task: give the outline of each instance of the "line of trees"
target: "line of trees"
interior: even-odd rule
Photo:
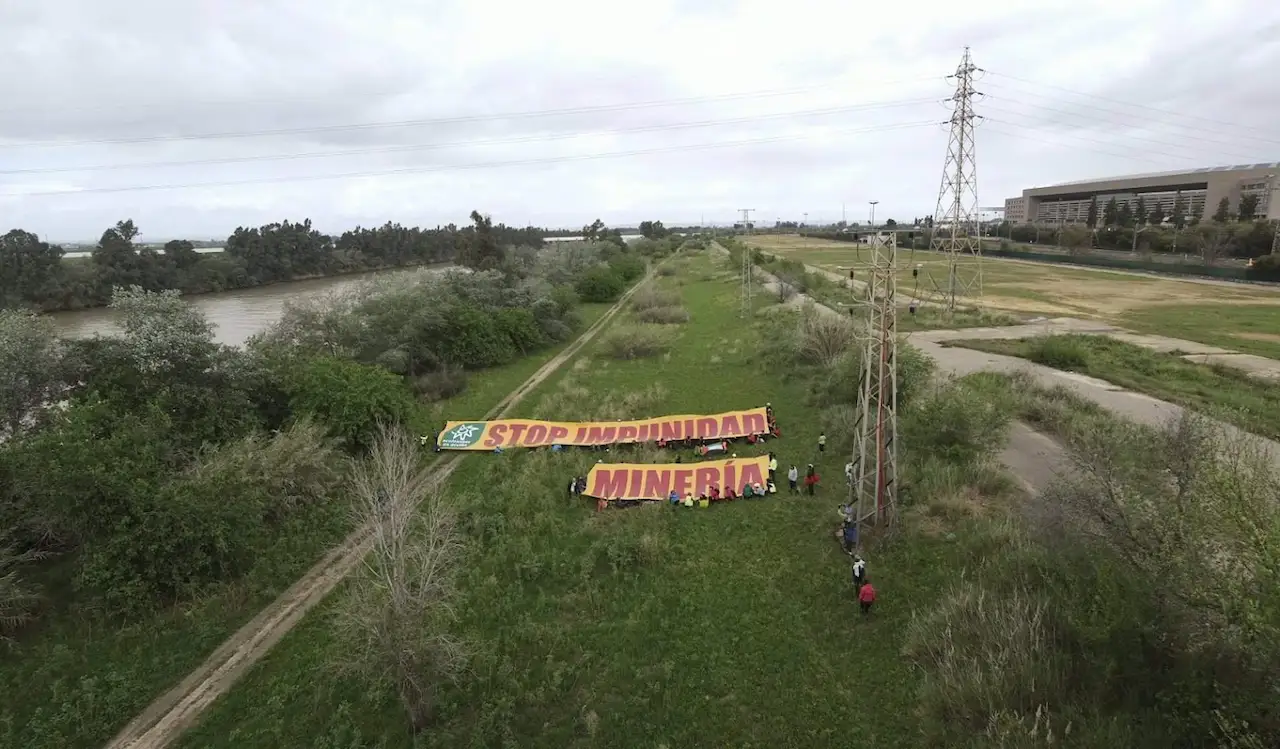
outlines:
[[[316,230],[309,219],[301,222],[284,221],[253,228],[239,227],[228,237],[223,253],[199,253],[191,241],[171,240],[160,251],[135,243],[139,230],[132,220],[123,220],[105,231],[88,259],[66,257],[62,246],[45,242],[33,233],[17,228],[0,237],[0,308],[25,308],[46,312],[108,305],[113,288],[135,286],[151,291],[174,288],[184,294],[224,291],[321,276],[452,261],[475,249],[477,232],[483,232],[495,246],[541,246],[545,231],[534,227],[520,228],[491,224],[488,218],[472,213],[472,227],[450,225],[428,229],[389,223],[377,228],[358,227],[335,237]],[[494,255],[493,249],[481,249],[481,254]]]

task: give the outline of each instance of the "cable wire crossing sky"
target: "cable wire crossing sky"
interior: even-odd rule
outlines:
[[[1257,85],[1280,65],[1280,6],[1260,1],[1213,4],[1143,0],[1122,4],[1049,0],[1027,8],[981,0],[960,6],[889,4],[868,7],[812,0],[788,3],[786,15],[765,1],[669,0],[619,7],[563,0],[537,4],[320,0],[303,5],[273,0],[188,3],[51,1],[0,5],[0,35],[10,53],[0,60],[0,231],[22,227],[54,241],[89,241],[120,219],[133,218],[143,239],[224,237],[236,226],[310,217],[327,232],[394,221],[416,225],[463,223],[474,208],[510,225],[580,226],[597,217],[614,226],[658,218],[668,225],[733,222],[737,205],[755,205],[759,225],[809,216],[809,223],[867,219],[868,201],[878,200],[877,218],[907,220],[932,212],[946,148],[950,79],[967,44],[977,67],[977,175],[981,205],[998,205],[1027,187],[1084,178],[1280,159],[1280,100]]]

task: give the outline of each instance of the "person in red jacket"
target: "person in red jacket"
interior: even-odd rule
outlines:
[[[820,477],[813,464],[809,464],[807,470],[804,482],[808,494],[811,496],[815,495],[816,487],[820,481]]]
[[[861,612],[864,616],[868,615],[876,599],[876,592],[868,578],[859,590],[858,596]]]

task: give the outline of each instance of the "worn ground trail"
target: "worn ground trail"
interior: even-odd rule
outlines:
[[[224,693],[296,625],[304,615],[329,593],[352,571],[371,548],[372,539],[367,528],[361,528],[329,552],[294,584],[222,644],[200,667],[155,701],[130,723],[107,745],[107,749],[160,749],[167,746],[196,721],[202,712]],[[652,275],[652,268],[649,275],[630,289],[602,316],[561,352],[547,362],[482,418],[486,420],[503,417],[528,394],[574,356],[617,316],[632,296]],[[431,486],[438,486],[448,479],[464,456],[444,455],[435,461]]]

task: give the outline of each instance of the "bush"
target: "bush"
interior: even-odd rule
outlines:
[[[800,355],[804,361],[825,366],[831,366],[855,345],[856,338],[853,324],[844,317],[808,304],[802,312],[797,333]]]
[[[631,298],[630,304],[632,308],[638,312],[656,308],[679,306],[681,302],[680,295],[674,291],[660,288],[649,282],[639,289]]]
[[[575,282],[574,287],[580,299],[585,302],[592,303],[603,303],[616,301],[621,295],[625,289],[625,280],[608,266],[596,266],[582,273]]]
[[[461,368],[447,367],[418,376],[411,383],[411,389],[418,395],[429,402],[434,402],[450,398],[465,392],[467,385],[467,371]]]
[[[1031,361],[1056,369],[1078,371],[1088,367],[1088,347],[1081,339],[1073,335],[1047,335],[1028,340],[1027,358]]]
[[[635,253],[622,253],[610,260],[609,265],[613,272],[621,278],[624,284],[634,281],[644,274],[646,266],[645,261]]]
[[[1269,254],[1257,258],[1253,261],[1253,265],[1246,268],[1245,277],[1250,280],[1275,282],[1280,280],[1280,255]]]
[[[920,451],[957,464],[975,464],[990,458],[1005,442],[1012,415],[1009,409],[1000,408],[982,393],[962,383],[950,382],[936,387],[917,400],[908,411],[902,425],[905,434],[904,443],[912,445],[913,451]]]
[[[637,312],[636,317],[640,322],[659,324],[681,324],[687,322],[690,316],[687,310],[680,306],[671,306],[667,307],[653,307],[644,309]]]
[[[609,356],[616,359],[635,359],[655,356],[668,350],[670,335],[659,326],[647,325],[636,325],[614,329],[602,342],[602,350]]]
[[[409,418],[414,408],[414,403],[402,380],[384,368],[333,357],[318,357],[309,361],[300,363],[287,385],[291,405],[295,413],[312,415],[327,427],[331,435],[341,440],[348,449],[354,452],[365,452],[371,447],[381,425],[401,423]]]

